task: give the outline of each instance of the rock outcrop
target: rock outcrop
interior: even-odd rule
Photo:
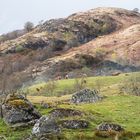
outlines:
[[[83,129],[88,128],[89,124],[90,123],[84,120],[63,120],[65,121],[61,121],[61,125],[63,128],[72,129]]]
[[[33,124],[35,121],[36,120],[40,118],[41,116],[34,108],[32,104],[26,99],[23,96],[19,95],[9,95],[9,96],[6,101],[4,105],[2,107],[3,118],[6,123],[7,124],[11,126],[26,126],[26,124]]]
[[[84,113],[78,110],[69,109],[59,108],[57,109],[55,109],[51,111],[50,112],[51,117],[56,118],[62,118],[67,117],[80,116],[83,114],[84,114]]]
[[[98,91],[97,90],[83,89],[83,90],[76,92],[72,97],[71,102],[74,103],[95,103],[101,100],[102,98],[101,96],[100,98]]]
[[[33,128],[32,130],[32,134],[38,137],[50,134],[58,134],[61,130],[57,123],[56,123],[55,119],[51,118],[53,117],[47,116],[42,116],[36,123]]]
[[[99,131],[118,131],[119,132],[125,130],[122,128],[123,127],[117,124],[109,123],[103,123],[99,125],[99,127],[98,125],[96,129]]]

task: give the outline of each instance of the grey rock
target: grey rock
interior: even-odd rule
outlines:
[[[122,131],[125,129],[121,128],[123,127],[117,124],[109,123],[100,123],[102,124],[98,125],[96,129],[99,131],[119,131],[117,132]]]
[[[82,90],[81,90],[75,93],[72,97],[71,102],[74,103],[95,103],[101,100],[102,98],[101,96],[100,98],[98,91],[96,90],[84,89]]]
[[[51,116],[51,117],[56,118],[70,117],[75,116],[80,116],[84,113],[78,110],[68,109],[60,108],[56,108],[58,109],[53,109],[53,110],[49,112]]]
[[[49,134],[55,134],[59,133],[61,129],[60,128],[57,124],[55,120],[49,116],[42,116],[36,123],[33,128],[32,130],[32,134],[36,136],[41,136]]]
[[[51,41],[50,40],[50,45],[54,51],[59,51],[63,50],[65,46],[67,43],[66,41],[56,38],[54,39]]]
[[[61,121],[61,124],[63,128],[72,129],[81,129],[88,128],[89,124],[90,123],[84,120],[63,120],[65,121]]]
[[[3,106],[2,105],[3,118],[6,123],[7,124],[11,126],[11,127],[14,126],[23,126],[21,125],[25,126],[29,123],[30,124],[34,124],[34,120],[39,119],[41,117],[40,113],[36,111],[31,103],[26,99],[23,96],[19,95],[13,95],[15,96],[10,95]]]
[[[26,122],[23,123],[19,122],[21,123],[12,124],[12,126],[10,127],[15,128],[20,128],[21,126],[21,128],[25,127],[32,126],[36,123],[38,119],[34,120],[24,123]]]
[[[45,103],[44,103],[40,106],[44,109],[52,108],[51,107],[49,104]]]

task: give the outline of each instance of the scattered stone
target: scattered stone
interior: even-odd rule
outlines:
[[[118,131],[119,132],[124,130],[120,125],[111,123],[103,123],[99,125],[99,127],[98,125],[96,129],[99,131]]]
[[[45,103],[41,104],[41,106],[42,109],[55,108],[56,106],[55,102],[54,104],[48,103]]]
[[[76,92],[72,97],[71,102],[74,103],[95,103],[101,100],[102,98],[101,96],[100,98],[98,91],[94,89],[94,90],[87,89],[83,89],[83,90]]]
[[[46,109],[51,108],[49,104],[45,103],[44,105],[43,103],[41,107],[44,109]]]
[[[23,126],[21,125],[26,126],[28,124],[36,123],[35,122],[35,120],[40,118],[41,116],[34,108],[32,104],[25,98],[21,95],[9,95],[9,96],[6,101],[4,105],[2,105],[2,108],[3,118],[6,123],[7,124],[11,126]]]
[[[50,110],[50,115],[54,118],[58,118],[69,117],[76,116],[80,116],[84,113],[78,110],[68,109],[61,108],[57,108],[59,109],[55,109],[51,111]]]
[[[90,123],[84,120],[63,120],[65,121],[61,121],[61,124],[63,128],[72,129],[81,129],[88,128],[89,124]]]
[[[36,123],[33,128],[32,130],[32,134],[36,136],[41,136],[49,134],[56,134],[60,132],[61,130],[59,126],[57,124],[55,120],[56,119],[51,118],[53,117],[47,116],[42,116]]]

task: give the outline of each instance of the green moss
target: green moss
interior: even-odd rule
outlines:
[[[24,51],[24,47],[20,45],[17,45],[16,48],[16,52],[23,52]]]
[[[13,107],[18,107],[16,108],[20,107],[24,107],[23,108],[29,107],[29,103],[28,105],[24,100],[18,99],[14,100],[10,100],[7,102],[9,105]]]

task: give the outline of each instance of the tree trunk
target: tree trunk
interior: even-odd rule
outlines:
[[[3,113],[2,104],[0,104],[0,118],[3,118]]]

